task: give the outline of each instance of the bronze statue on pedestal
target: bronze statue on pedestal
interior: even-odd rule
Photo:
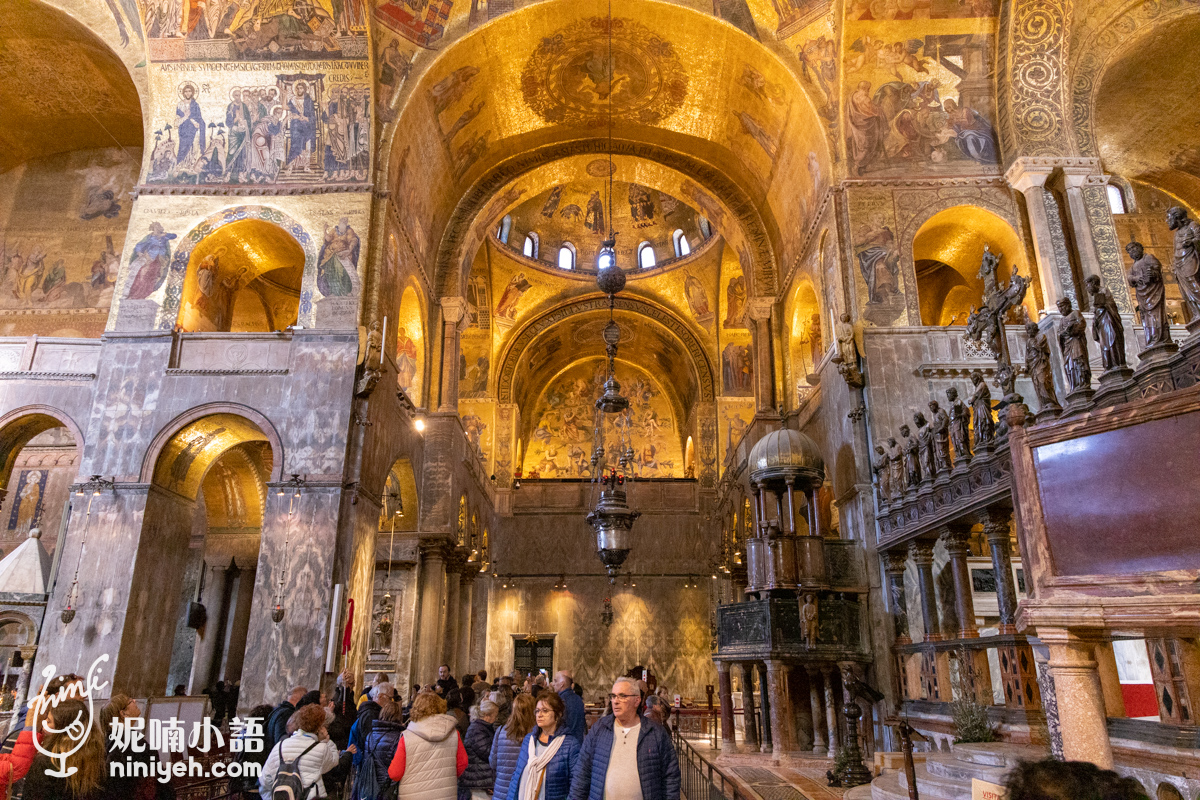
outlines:
[[[891,498],[890,460],[882,445],[876,445],[874,449],[880,458],[873,460],[872,467],[877,479],[879,487],[880,498],[885,501]]]
[[[1105,371],[1127,367],[1127,362],[1123,324],[1113,296],[1103,287],[1099,275],[1089,275],[1086,280],[1086,285],[1092,301],[1093,313],[1093,339],[1098,343]]]
[[[1057,334],[1070,390],[1068,394],[1090,390],[1091,372],[1088,357],[1086,339],[1086,324],[1078,309],[1074,308],[1070,298],[1064,297],[1058,300],[1057,305],[1062,317],[1057,324]]]
[[[917,440],[912,437],[909,426],[905,424],[900,427],[900,433],[903,440],[904,462],[906,481],[906,487],[915,488],[921,481],[920,448]]]
[[[917,428],[917,437],[919,441],[919,454],[922,480],[929,482],[934,479],[936,472],[935,468],[933,432],[923,414],[919,411],[914,413],[913,420]]]
[[[1054,384],[1049,341],[1046,336],[1040,329],[1038,323],[1031,320],[1026,325],[1027,342],[1026,347],[1026,371],[1032,382],[1039,405],[1039,413],[1060,412],[1061,406],[1058,400]]]
[[[974,370],[970,375],[974,390],[969,402],[971,406],[974,425],[974,443],[976,451],[988,448],[992,443],[995,432],[995,424],[992,414],[990,390],[980,370]]]
[[[1189,218],[1186,210],[1178,205],[1167,210],[1167,223],[1169,228],[1174,231],[1174,259],[1172,268],[1180,289],[1183,300],[1189,310],[1193,321],[1200,318],[1200,224]]]
[[[1124,248],[1134,262],[1129,273],[1128,283],[1135,291],[1137,299],[1137,308],[1145,337],[1145,349],[1167,344],[1172,341],[1167,314],[1161,262],[1153,255],[1145,253],[1142,243],[1131,241]]]
[[[960,463],[964,462],[971,457],[970,431],[971,419],[971,409],[959,398],[959,394],[956,388],[952,386],[946,390],[946,396],[950,404],[949,416],[950,420],[950,434],[955,453],[955,459]]]
[[[948,473],[953,467],[950,451],[950,418],[946,411],[940,407],[936,400],[932,400],[927,404],[931,414],[931,427],[934,447],[933,449],[934,463],[937,475]]]
[[[889,455],[890,481],[892,492],[891,499],[898,499],[903,495],[904,485],[904,473],[903,454],[894,437],[889,437],[886,442]]]

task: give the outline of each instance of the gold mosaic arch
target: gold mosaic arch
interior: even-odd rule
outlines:
[[[507,159],[479,178],[460,198],[447,225],[438,252],[434,283],[441,297],[461,293],[473,253],[463,251],[472,244],[470,235],[474,221],[492,198],[512,181],[546,164],[576,155],[604,155],[610,146],[605,138],[591,138],[555,143]],[[629,140],[614,140],[612,146],[614,155],[646,159],[691,176],[701,188],[711,193],[731,211],[750,246],[754,276],[752,283],[756,296],[773,296],[776,290],[777,270],[772,232],[747,192],[719,169],[693,156],[657,145]]]
[[[530,321],[510,340],[502,357],[497,386],[498,403],[512,403],[514,377],[522,355],[542,333],[562,322],[583,312],[604,310],[608,309],[608,298],[601,296],[594,296],[561,305]],[[713,402],[715,383],[711,365],[703,345],[685,324],[670,313],[643,300],[625,297],[617,297],[614,308],[647,317],[668,329],[680,342],[691,357],[702,402]]]

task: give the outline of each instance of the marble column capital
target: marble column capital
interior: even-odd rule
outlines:
[[[941,540],[944,544],[948,554],[952,558],[967,558],[970,554],[969,542],[970,538],[970,527],[959,525],[946,525],[941,528],[939,532]]]
[[[423,561],[436,559],[445,562],[449,561],[453,554],[454,547],[448,540],[442,539],[422,539],[418,545],[418,550]]]
[[[933,555],[934,543],[926,540],[915,540],[909,544],[909,554],[916,566],[931,566],[933,563]]]
[[[899,548],[886,551],[883,556],[885,570],[888,575],[903,575],[905,571],[908,557],[908,552]]]
[[[458,326],[465,320],[467,312],[467,301],[462,297],[448,297],[440,299],[439,303],[442,311],[443,317],[447,324]]]
[[[1056,166],[1051,159],[1039,158],[1023,156],[1016,159],[1005,174],[1006,181],[1015,189],[1023,193],[1034,187],[1041,188],[1054,170]]]
[[[746,315],[752,320],[757,321],[764,321],[769,319],[776,303],[773,297],[757,297],[747,300]]]
[[[716,669],[719,674],[725,674],[730,672],[730,666],[727,662],[721,661],[717,661],[715,665],[716,665]]]
[[[989,543],[996,539],[1002,539],[1007,542],[1011,532],[1012,510],[1008,509],[990,508],[980,513],[978,518],[983,527],[984,533]]]

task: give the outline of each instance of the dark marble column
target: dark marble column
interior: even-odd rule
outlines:
[[[895,644],[911,644],[904,577],[907,560],[907,552],[900,549],[884,552],[884,561],[888,584],[889,598],[895,626]]]
[[[772,703],[768,686],[768,671],[765,663],[759,663],[758,666],[761,707],[762,711],[761,717],[762,721],[761,731],[763,752],[773,752],[773,742]]]
[[[1003,508],[990,508],[982,516],[983,530],[990,549],[994,571],[1000,620],[998,630],[1000,634],[1016,634],[1015,617],[1017,605],[1016,590],[1011,563],[1010,544],[1010,533],[1012,514],[1011,509]]]
[[[771,721],[772,752],[777,755],[793,752],[797,749],[795,721],[788,684],[788,666],[778,659],[769,659],[766,663],[768,693],[772,710]]]
[[[809,680],[811,713],[812,717],[813,739],[812,750],[814,754],[825,755],[827,751],[826,740],[822,733],[823,718],[822,705],[822,678],[819,668],[809,667],[807,673]]]
[[[978,638],[979,634],[975,619],[970,571],[968,564],[970,529],[969,525],[953,524],[943,528],[941,535],[950,559],[955,595],[955,606],[959,622],[958,638]]]
[[[729,664],[725,662],[717,662],[719,699],[720,707],[721,730],[723,747],[730,748],[735,745],[736,739],[734,720],[734,712],[732,698],[732,687]]]
[[[459,576],[459,604],[458,611],[459,617],[457,651],[458,672],[463,673],[478,670],[482,665],[471,664],[471,652],[473,641],[473,623],[474,589],[475,580],[478,574],[478,565],[468,562]]]
[[[758,750],[760,746],[757,721],[755,716],[756,708],[754,689],[754,664],[741,664],[744,726],[744,737],[746,748],[750,750]]]
[[[933,546],[931,542],[918,540],[910,543],[910,554],[916,567],[919,581],[922,615],[925,631],[924,642],[934,642],[942,640],[936,601],[936,586],[933,574]]]

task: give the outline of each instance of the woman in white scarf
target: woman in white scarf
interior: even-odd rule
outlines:
[[[560,697],[552,691],[546,690],[539,693],[535,710],[536,725],[525,738],[508,792],[508,800],[566,800],[580,751],[580,743],[574,737],[567,735],[561,724],[565,713],[565,707]]]

